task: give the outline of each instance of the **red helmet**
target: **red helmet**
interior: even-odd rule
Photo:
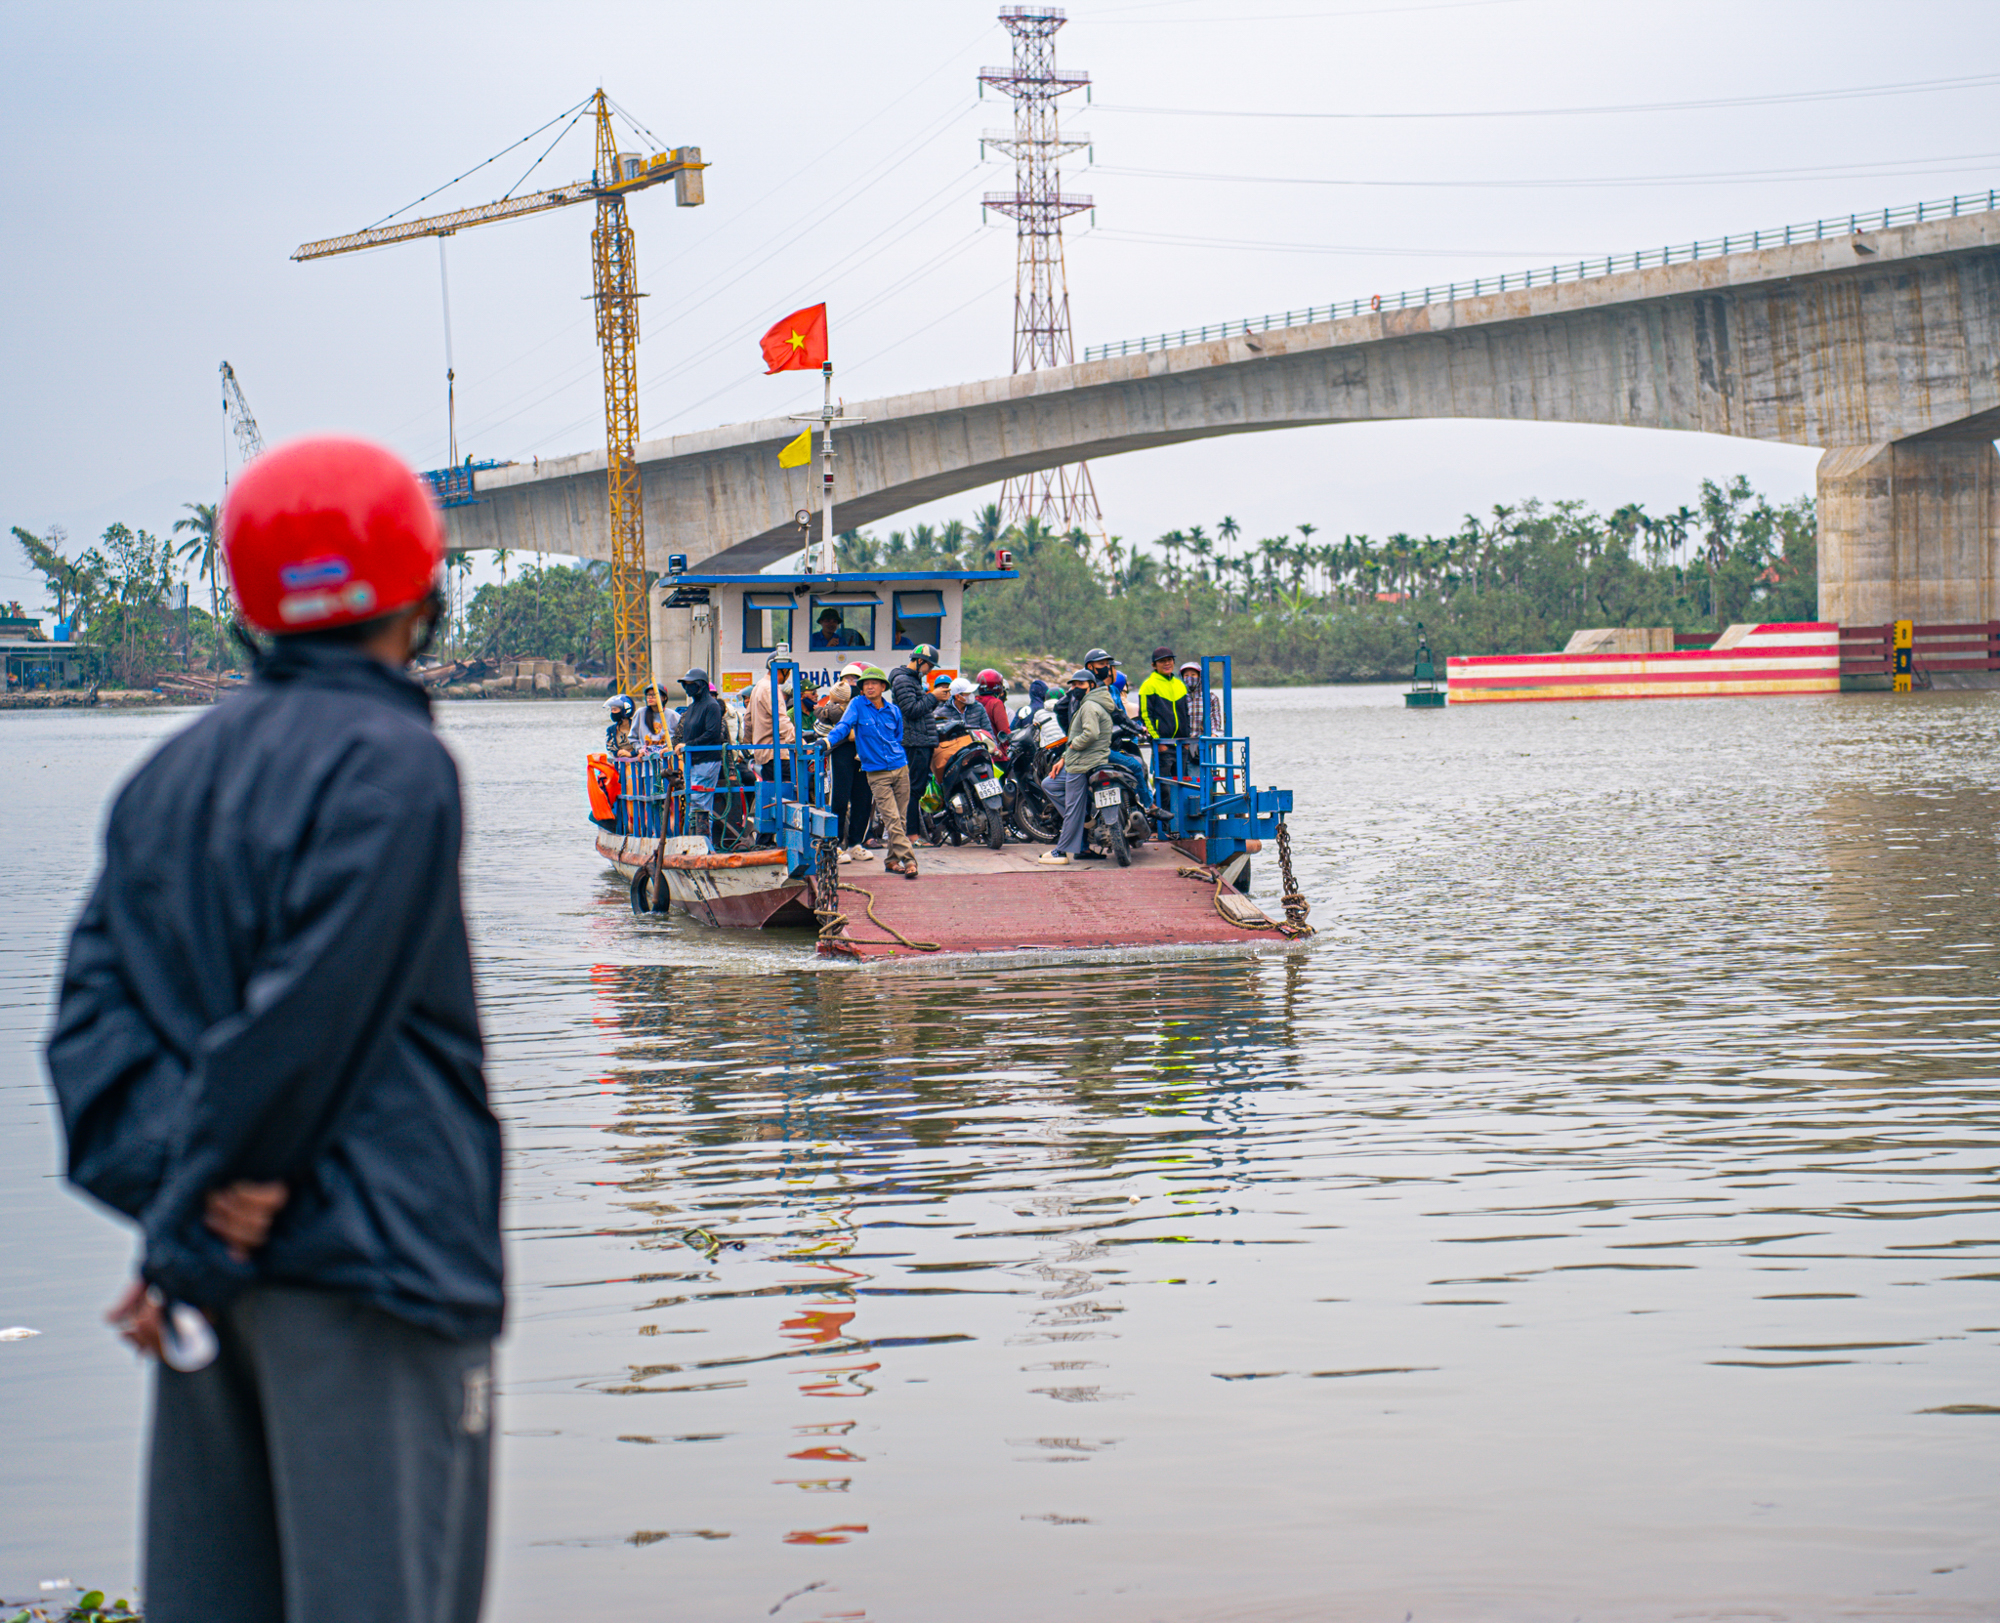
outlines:
[[[976,679],[981,692],[989,692],[998,693],[1004,691],[1004,679],[998,671],[989,668],[980,671]]]
[[[229,495],[222,522],[222,545],[238,606],[251,627],[270,634],[300,633],[352,624],[403,609],[423,599],[432,589],[445,552],[439,515],[418,477],[390,451],[357,439],[322,437],[292,442],[259,457],[244,470]]]

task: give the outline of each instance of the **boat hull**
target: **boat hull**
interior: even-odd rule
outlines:
[[[661,867],[672,903],[700,922],[722,928],[754,929],[813,925],[814,916],[806,886],[789,878],[782,853],[774,850],[721,854],[707,852],[698,841],[669,838]],[[651,858],[656,842],[600,832],[596,842],[599,852],[629,884],[641,865]]]
[[[1214,881],[1182,876],[1191,856],[1155,840],[1136,848],[1129,869],[1108,861],[1050,867],[1037,860],[1047,846],[1027,845],[918,848],[919,879],[884,872],[878,861],[841,865],[839,906],[847,921],[844,933],[818,942],[820,954],[865,960],[971,953],[1065,952],[1115,948],[1273,944],[1281,940],[1274,927],[1247,929],[1224,918],[1215,905]],[[696,842],[670,840],[662,865],[673,903],[702,923],[731,928],[763,928],[815,922],[805,886],[789,879],[779,853],[758,851],[724,856],[674,848]],[[599,833],[598,850],[628,881],[651,856],[654,842]]]
[[[1743,697],[1840,691],[1839,627],[1829,623],[1787,623],[1736,627],[1711,649],[1648,653],[1562,653],[1490,656],[1455,656],[1447,661],[1447,695],[1450,704],[1681,697]]]

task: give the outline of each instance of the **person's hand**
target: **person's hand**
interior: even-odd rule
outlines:
[[[144,1278],[135,1278],[106,1315],[106,1322],[114,1326],[122,1339],[143,1355],[155,1358],[161,1357],[162,1308],[149,1292],[149,1288]]]
[[[239,1181],[207,1194],[204,1210],[204,1225],[224,1241],[232,1258],[239,1262],[247,1261],[251,1252],[264,1245],[275,1216],[288,1200],[289,1188],[281,1182],[262,1183]]]

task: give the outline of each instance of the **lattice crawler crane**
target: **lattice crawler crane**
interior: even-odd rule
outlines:
[[[426,237],[448,237],[463,229],[592,201],[598,206],[592,248],[596,328],[603,362],[615,676],[620,691],[639,693],[650,676],[650,629],[646,598],[646,560],[640,474],[636,456],[639,433],[636,367],[639,326],[635,245],[624,202],[628,194],[673,180],[677,206],[699,206],[704,200],[700,148],[680,147],[648,155],[618,150],[609,100],[600,88],[591,99],[596,121],[595,168],[589,180],[512,195],[486,205],[396,223],[301,245],[291,257],[301,262]]]

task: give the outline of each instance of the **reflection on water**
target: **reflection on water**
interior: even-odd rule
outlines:
[[[813,965],[800,939],[736,939],[631,914],[587,848],[570,706],[482,705],[446,714],[473,791],[468,870],[497,1089],[509,1127],[513,1325],[506,1351],[497,1618],[997,1619],[1990,1616],[2000,1604],[2000,1359],[1992,890],[1998,703],[1981,694],[1405,713],[1394,693],[1314,690],[1246,696],[1261,772],[1299,790],[1298,866],[1323,934],[1302,949],[874,969]],[[72,1470],[41,1498],[0,1486],[0,1589],[18,1590],[27,1552],[75,1549],[80,1483],[127,1503],[128,1409],[87,1438],[104,1475]],[[29,1442],[132,1377],[43,1336]],[[82,1241],[65,1239],[0,1319],[74,1296]],[[9,1208],[87,1229],[46,1183],[9,1170]],[[17,1002],[0,1103],[20,1122],[32,1107]],[[83,1552],[129,1561],[123,1524]]]

